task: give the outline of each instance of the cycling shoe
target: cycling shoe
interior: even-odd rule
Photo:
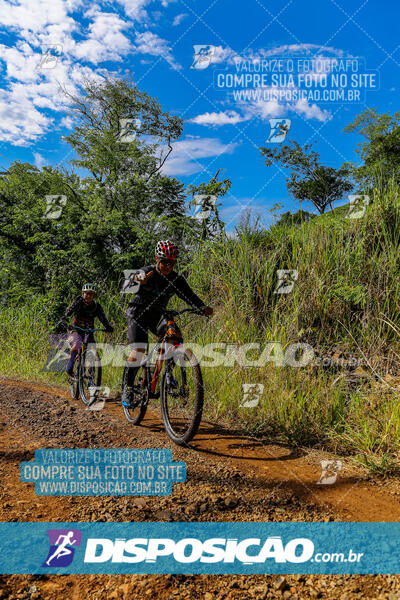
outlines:
[[[133,406],[133,388],[128,386],[124,388],[123,393],[121,399],[122,405],[128,408],[132,408]]]

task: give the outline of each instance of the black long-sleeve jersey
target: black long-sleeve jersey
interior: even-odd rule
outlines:
[[[167,275],[163,275],[156,269],[156,265],[149,265],[137,270],[132,276],[132,280],[135,273],[145,272],[146,274],[153,270],[153,274],[149,279],[146,284],[140,285],[133,300],[129,306],[141,306],[147,309],[165,309],[172,296],[176,294],[181,299],[193,307],[198,308],[206,305],[195,293],[190,287],[185,278],[180,274],[173,271]]]
[[[94,300],[89,305],[85,304],[83,297],[80,295],[75,298],[71,304],[66,310],[64,314],[64,319],[66,319],[73,315],[74,317],[73,325],[88,329],[94,328],[94,319],[97,317],[106,329],[112,330],[113,328],[107,318],[101,305]]]

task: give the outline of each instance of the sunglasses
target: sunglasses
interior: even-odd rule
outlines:
[[[159,261],[162,265],[167,266],[174,266],[175,262],[175,260],[169,259],[160,259]]]

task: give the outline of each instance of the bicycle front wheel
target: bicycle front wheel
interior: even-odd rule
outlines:
[[[95,350],[89,349],[83,353],[78,373],[79,391],[82,402],[86,405],[91,405],[95,400],[99,392],[102,374],[99,354]]]
[[[69,384],[70,394],[73,399],[78,399],[79,397],[79,371],[80,357],[79,355],[76,359],[74,368],[73,377],[74,378],[69,378]]]
[[[196,435],[201,421],[204,401],[204,389],[201,371],[197,359],[190,350],[178,348],[174,352],[174,357],[169,359],[161,381],[161,409],[165,430],[172,441],[179,445],[185,445]]]

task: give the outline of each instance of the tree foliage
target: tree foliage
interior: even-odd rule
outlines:
[[[132,84],[122,80],[108,80],[101,83],[87,82],[81,97],[71,97],[71,109],[75,116],[76,127],[66,139],[76,153],[72,164],[79,174],[51,167],[37,168],[28,164],[14,163],[0,178],[0,255],[2,262],[0,289],[4,301],[11,297],[15,300],[29,293],[48,292],[63,297],[86,280],[94,280],[106,288],[119,283],[124,269],[135,268],[154,258],[154,245],[158,238],[169,237],[180,243],[194,227],[191,219],[186,215],[185,193],[181,182],[162,173],[161,169],[173,141],[182,134],[182,120],[162,111],[159,103]],[[66,196],[66,202],[57,218],[46,218],[47,196]],[[127,118],[140,126],[134,136],[121,136],[121,125]]]
[[[349,170],[346,166],[339,169],[323,166],[320,162],[320,155],[312,149],[312,144],[306,144],[302,147],[298,142],[292,141],[276,148],[262,147],[260,150],[265,159],[266,166],[271,166],[275,163],[279,163],[290,172],[286,180],[288,190],[297,201],[311,201],[320,214],[324,213],[328,205],[332,208],[333,203],[338,201],[354,187],[349,180]]]
[[[361,165],[352,165],[353,176],[365,191],[374,187],[385,187],[391,178],[398,184],[400,183],[400,112],[395,112],[392,116],[386,113],[379,115],[376,109],[366,109],[355,118],[343,131],[350,133],[360,133],[365,139],[359,143],[356,150],[363,162]]]
[[[307,211],[301,209],[295,213],[292,213],[289,211],[282,214],[276,224],[276,226],[287,226],[300,225],[312,219],[315,215]]]
[[[200,237],[201,241],[210,240],[225,234],[224,224],[220,218],[219,207],[222,205],[216,201],[221,197],[225,195],[230,188],[232,184],[230,179],[225,179],[218,182],[218,177],[221,170],[218,170],[214,177],[207,183],[202,183],[197,186],[189,184],[188,188],[192,196],[189,206],[197,206],[199,210],[197,214],[200,218],[198,220],[200,227]]]

